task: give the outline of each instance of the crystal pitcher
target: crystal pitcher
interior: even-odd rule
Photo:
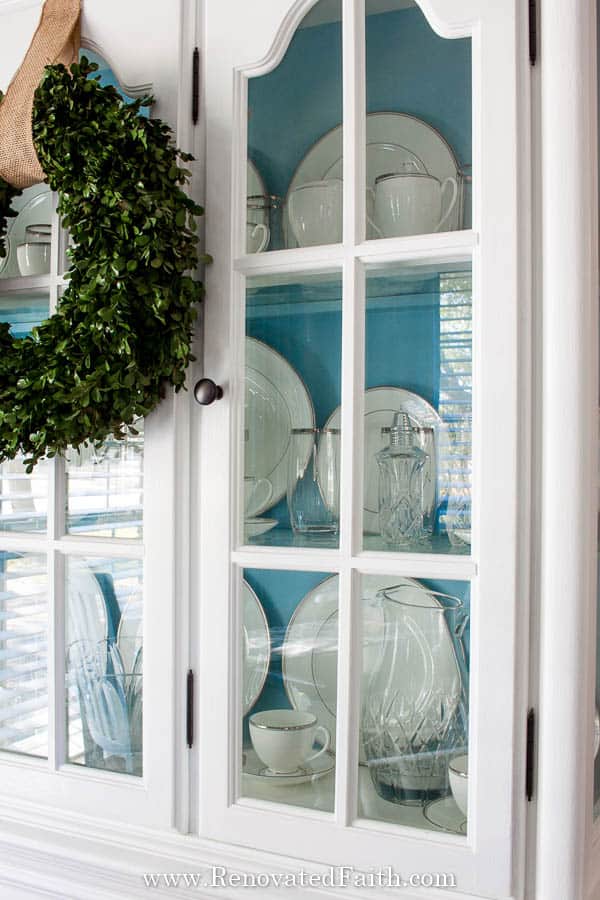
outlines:
[[[361,732],[365,755],[375,790],[384,799],[395,803],[420,804],[448,793],[448,762],[458,753],[465,752],[467,729],[467,661],[464,639],[468,616],[460,599],[428,590],[418,585],[405,584],[381,591],[370,601],[380,605],[383,615],[383,626],[377,638],[378,664],[363,689],[361,719]]]

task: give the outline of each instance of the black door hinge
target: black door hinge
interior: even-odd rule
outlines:
[[[537,0],[529,0],[529,55],[530,63],[533,67],[536,63],[538,54],[538,33],[537,10]]]
[[[194,739],[194,672],[190,669],[187,674],[186,685],[186,743],[189,750],[193,747]]]
[[[200,57],[198,47],[195,47],[193,53],[192,78],[192,120],[194,125],[198,123],[199,111],[200,76]]]
[[[526,795],[528,802],[532,801],[534,792],[535,772],[535,750],[536,732],[535,713],[533,709],[530,709],[527,718],[526,743],[526,772],[525,783]]]

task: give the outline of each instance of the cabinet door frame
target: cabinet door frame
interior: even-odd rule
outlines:
[[[44,535],[0,534],[0,548],[45,553],[49,561],[56,560],[49,583],[48,613],[50,648],[48,659],[50,721],[48,761],[0,751],[4,787],[0,799],[29,816],[38,807],[42,822],[51,808],[87,828],[94,819],[119,822],[122,826],[189,829],[189,755],[183,738],[185,717],[184,684],[191,653],[189,619],[189,461],[184,450],[189,444],[190,393],[170,394],[146,420],[144,458],[144,534],[142,542],[70,535],[64,530],[65,474],[63,460],[50,461],[48,531]],[[143,776],[135,777],[70,764],[66,760],[65,734],[64,555],[100,557],[132,557],[143,560],[145,669],[144,673]],[[114,0],[88,0],[82,7],[82,48],[94,50],[108,62],[126,93],[135,96],[156,93],[153,114],[172,123],[178,146],[198,152],[196,131],[191,120],[191,59],[197,36],[197,12],[194,0],[181,0],[175,10],[156,0],[128,4],[127,9]],[[31,21],[10,37],[23,44],[14,55],[17,60],[26,49],[38,19],[41,6],[28,0],[1,0],[0,19],[6,17],[2,38],[7,41],[16,12]],[[48,288],[55,304],[63,278],[54,275]],[[54,215],[53,259],[58,259],[58,218]],[[139,38],[132,46],[132,34]]]
[[[543,357],[540,363],[542,411],[541,440],[543,446],[541,478],[539,621],[539,711],[537,801],[537,838],[535,846],[535,897],[539,900],[598,897],[600,889],[600,820],[593,821],[594,763],[594,729],[598,568],[598,315],[598,41],[596,0],[566,3],[547,0],[541,17],[540,160],[541,180],[540,203],[543,210],[539,239],[542,259],[541,310]],[[566,468],[561,457],[556,412],[569,403],[569,436],[573,465]],[[558,734],[565,736],[559,748]]]
[[[244,215],[246,79],[271,70],[282,57],[296,28],[315,0],[273,0],[234,14],[225,3],[208,0],[206,9],[207,207],[207,249],[216,257],[207,279],[205,372],[225,387],[224,399],[200,414],[200,498],[202,628],[201,683],[212,686],[201,706],[200,834],[251,846],[260,832],[262,849],[323,864],[352,860],[358,868],[401,858],[417,869],[459,872],[459,889],[469,893],[519,897],[524,880],[525,818],[524,776],[529,590],[529,495],[527,489],[530,447],[530,277],[529,70],[526,9],[511,0],[456,0],[451,4],[428,0],[419,4],[434,29],[444,37],[471,36],[474,62],[474,172],[480,172],[474,195],[474,232],[453,232],[436,236],[435,259],[474,259],[476,407],[481,436],[474,449],[480,529],[471,560],[414,555],[392,561],[361,552],[351,525],[351,506],[343,486],[342,520],[347,524],[340,552],[239,549],[228,512],[239,507],[239,490],[231,473],[240,465],[234,431],[239,421],[242,388],[243,276],[321,268],[343,270],[344,286],[354,301],[343,326],[343,428],[347,436],[362,416],[360,397],[363,383],[360,357],[364,318],[358,273],[365,262],[393,259],[418,260],[434,254],[419,237],[360,243],[364,213],[354,199],[362,189],[361,154],[365,143],[364,84],[356,75],[364,72],[364,1],[344,1],[344,243],[331,247],[276,251],[252,257],[241,257]],[[345,595],[351,582],[344,567],[349,560],[357,571],[386,571],[418,577],[437,576],[474,579],[471,754],[475,765],[471,782],[480,798],[469,840],[383,826],[361,819],[350,829],[353,770],[357,761],[346,740],[356,727],[356,687],[348,676],[356,632],[356,611]],[[238,629],[235,567],[253,566],[262,559],[264,567],[341,572],[339,673],[347,676],[338,696],[340,760],[336,784],[338,803],[334,817],[235,797],[239,752],[237,727]],[[479,740],[484,733],[482,703],[492,699],[501,737],[495,746],[487,732],[484,760]],[[357,463],[347,439],[342,452],[342,485],[349,486]],[[503,423],[483,399],[492,397],[510,411]],[[493,688],[500,671],[508,687],[499,697]],[[504,289],[493,284],[497,266]],[[492,765],[503,777],[488,777]],[[507,585],[508,602],[497,585]],[[502,366],[484,365],[494,357]],[[484,593],[476,585],[484,577]]]

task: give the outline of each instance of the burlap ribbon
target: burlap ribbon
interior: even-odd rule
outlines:
[[[21,65],[14,76],[0,105],[0,176],[14,187],[25,188],[43,181],[45,177],[37,156],[32,137],[32,111],[35,91],[42,78],[45,66],[60,63],[69,66],[78,56],[80,37],[80,0],[46,0],[37,29]]]

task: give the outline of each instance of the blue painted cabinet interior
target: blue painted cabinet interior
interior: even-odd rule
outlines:
[[[296,168],[315,142],[342,121],[341,24],[331,23],[297,30],[280,65],[272,73],[248,81],[248,154],[264,180],[267,193],[284,197]],[[367,17],[367,112],[393,111],[413,114],[437,128],[452,147],[462,167],[471,163],[471,43],[467,40],[446,40],[436,36],[417,7]],[[440,270],[407,284],[384,274],[369,278],[367,293],[366,354],[366,387],[393,385],[417,392],[438,409],[440,392]],[[247,301],[247,334],[270,345],[291,363],[305,383],[314,402],[317,426],[322,426],[341,400],[340,374],[342,301],[341,276],[323,282],[321,296],[303,290],[302,284],[249,286]],[[255,710],[288,705],[282,686],[280,648],[291,616],[304,595],[328,576],[324,573],[254,570],[243,573],[265,607],[274,648],[269,679]],[[426,582],[431,588],[459,596],[469,604],[469,587],[467,583]],[[279,520],[282,528],[287,526],[287,508],[284,500],[266,514]]]
[[[461,165],[471,164],[471,42],[465,39],[449,40],[436,36],[418,9],[411,8],[366,17],[367,70],[367,112],[392,111],[414,115],[438,129],[453,149]],[[342,122],[341,43],[341,24],[332,23],[297,30],[279,67],[271,73],[249,81],[248,91],[249,105],[248,140],[249,154],[264,178],[268,192],[284,196],[296,168],[309,149],[324,134]]]

